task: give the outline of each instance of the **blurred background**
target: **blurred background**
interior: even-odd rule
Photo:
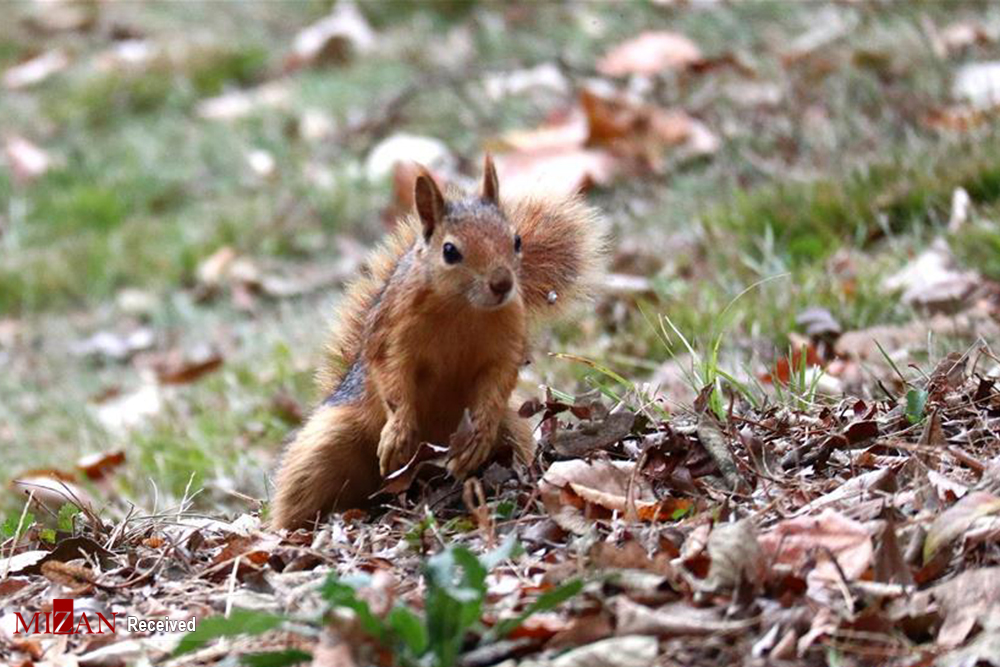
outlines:
[[[0,37],[0,468],[3,517],[19,513],[24,494],[11,480],[70,487],[113,512],[125,512],[130,501],[150,509],[196,493],[203,509],[245,511],[269,493],[266,481],[282,442],[314,402],[311,379],[338,290],[363,264],[366,251],[410,205],[411,160],[428,165],[443,183],[474,184],[485,150],[497,155],[503,193],[538,185],[555,192],[580,191],[609,215],[616,236],[605,292],[586,316],[545,334],[538,349],[587,357],[599,367],[541,355],[521,385],[525,396],[538,395],[541,382],[572,394],[598,385],[610,394],[635,384],[670,413],[689,408],[712,348],[743,391],[764,397],[805,368],[814,391],[871,395],[894,378],[891,365],[921,364],[997,334],[996,280],[1000,279],[1000,143],[994,133],[1000,90],[1000,5],[989,2],[390,2],[48,2],[4,3]]]

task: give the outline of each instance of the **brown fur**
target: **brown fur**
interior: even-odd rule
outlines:
[[[311,522],[331,510],[365,506],[385,475],[405,464],[422,440],[446,444],[468,410],[474,430],[460,451],[450,452],[449,472],[462,479],[486,462],[498,442],[509,441],[521,463],[531,461],[535,449],[530,427],[508,406],[526,355],[528,330],[535,321],[559,315],[589,291],[603,255],[603,230],[597,213],[577,199],[530,198],[501,204],[495,172],[489,159],[480,198],[445,199],[426,172],[417,178],[417,211],[369,256],[368,271],[348,288],[338,311],[317,385],[327,399],[312,415],[285,452],[277,479],[271,522],[276,527],[295,528]],[[443,260],[442,249],[447,242],[459,249],[462,259],[453,264]],[[514,234],[522,236],[522,252],[514,252]]]

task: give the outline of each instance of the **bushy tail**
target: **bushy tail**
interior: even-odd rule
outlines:
[[[554,200],[549,197],[536,196],[505,204],[507,216],[514,224],[522,239],[523,247],[521,261],[521,290],[531,324],[563,316],[573,306],[592,295],[604,267],[607,247],[607,230],[605,220],[597,210],[587,205],[578,197]]]

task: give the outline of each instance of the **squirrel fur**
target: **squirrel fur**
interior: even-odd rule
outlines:
[[[458,478],[466,478],[485,462],[498,444],[510,444],[518,461],[529,464],[535,453],[530,425],[509,405],[520,369],[527,361],[529,335],[536,324],[559,316],[591,291],[602,264],[604,236],[603,218],[577,197],[528,196],[514,200],[501,199],[495,167],[487,155],[481,194],[468,198],[452,192],[447,199],[428,172],[422,169],[414,184],[415,209],[368,258],[366,272],[348,287],[337,314],[317,383],[324,399],[287,447],[278,470],[270,523],[277,528],[298,528],[322,518],[328,512],[367,505],[385,476],[405,465],[422,442],[447,443],[467,414],[472,429],[457,451],[449,451],[448,471]]]

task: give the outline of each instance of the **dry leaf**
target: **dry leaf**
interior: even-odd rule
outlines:
[[[448,147],[440,139],[403,133],[396,133],[384,139],[371,149],[365,162],[365,173],[370,180],[377,181],[385,178],[392,174],[397,164],[415,162],[437,174],[447,175],[453,171],[455,160]]]
[[[329,15],[304,29],[295,36],[291,52],[285,63],[286,70],[292,70],[307,66],[344,63],[356,54],[370,51],[375,46],[375,33],[352,0],[340,0]]]
[[[753,522],[749,519],[743,519],[739,522],[717,525],[709,535],[707,550],[710,561],[709,573],[703,583],[704,590],[713,592],[733,589],[745,582],[755,587],[763,583],[766,577],[766,566]]]
[[[47,172],[51,164],[51,160],[49,156],[44,150],[25,138],[18,136],[10,136],[4,142],[4,154],[8,165],[15,181],[22,185],[29,184]]]
[[[651,76],[667,70],[686,68],[702,60],[701,51],[695,43],[684,35],[670,31],[648,31],[620,44],[604,55],[597,65],[597,70],[602,74],[608,76],[623,76],[634,74]]]
[[[195,347],[189,351],[179,350],[174,350],[154,360],[153,367],[160,382],[166,384],[184,384],[193,382],[204,375],[219,369],[223,363],[223,358],[220,352],[211,345],[204,344]]]
[[[66,68],[70,64],[67,57],[60,49],[46,52],[27,61],[14,66],[6,70],[3,77],[3,82],[5,87],[12,90],[20,89],[40,83]]]
[[[594,185],[608,185],[618,172],[619,168],[616,160],[605,151],[586,149],[562,149],[558,150],[513,153],[497,155],[495,161],[498,174],[506,192],[524,194],[532,192],[542,192],[555,197],[576,194]]]
[[[818,516],[807,516],[783,521],[759,538],[761,546],[771,562],[787,564],[806,576],[811,594],[816,595],[828,587],[839,585],[841,571],[849,583],[861,577],[871,565],[874,551],[872,541],[868,531],[864,525],[830,509],[826,509]],[[838,567],[829,561],[830,554],[836,559]],[[810,572],[801,571],[815,563]]]
[[[102,479],[106,477],[116,468],[125,462],[125,454],[123,450],[117,450],[108,452],[98,452],[81,457],[77,462],[76,467],[81,472],[89,479],[94,481]]]
[[[977,491],[968,494],[951,507],[939,515],[928,530],[924,544],[923,555],[924,563],[930,562],[940,550],[959,539],[969,530],[978,519],[1000,512],[1000,498],[986,492]]]

